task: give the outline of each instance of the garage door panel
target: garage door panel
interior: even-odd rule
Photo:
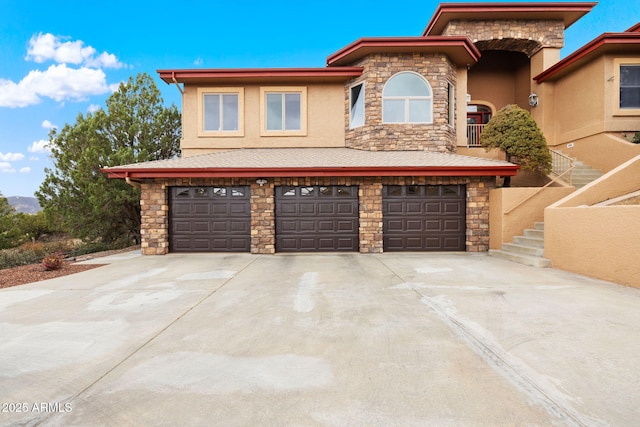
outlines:
[[[465,224],[460,220],[444,220],[442,221],[443,225],[443,230],[450,232],[463,232]]]
[[[210,208],[209,204],[199,202],[201,203],[196,203],[192,204],[190,214],[193,216],[208,216],[210,213]]]
[[[299,215],[310,214],[315,214],[316,212],[316,205],[313,203],[300,203],[298,207],[298,213]]]
[[[399,251],[403,250],[420,251],[465,250],[466,232],[466,193],[464,185],[440,185],[420,186],[416,185],[404,186],[395,185],[383,187],[383,247],[385,251]]]
[[[170,189],[170,250],[176,252],[241,251],[250,251],[250,230],[251,223],[250,200],[249,186],[236,186],[234,187],[174,187]]]
[[[419,202],[406,202],[404,212],[409,215],[414,214],[419,214],[423,213],[423,206],[422,202],[417,201]]]
[[[275,188],[276,214],[276,251],[281,252],[318,251],[353,251],[358,249],[358,203],[356,187],[336,186],[283,186]]]
[[[210,231],[209,226],[209,221],[192,221],[191,223],[192,225],[191,232],[200,233],[207,233]]]
[[[443,213],[449,214],[460,215],[462,214],[462,203],[460,202],[443,202],[442,207],[443,205]]]

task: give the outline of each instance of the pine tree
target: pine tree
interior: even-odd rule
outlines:
[[[105,243],[120,241],[140,241],[140,191],[121,180],[108,179],[100,168],[140,162],[173,158],[179,154],[179,143],[181,132],[181,117],[176,106],[165,107],[159,91],[150,76],[144,73],[131,78],[106,100],[106,109],[85,115],[79,114],[74,125],[67,124],[58,133],[55,129],[50,135],[50,140],[54,169],[45,169],[46,176],[36,195],[48,219],[68,230],[77,237],[87,240],[100,240]]]

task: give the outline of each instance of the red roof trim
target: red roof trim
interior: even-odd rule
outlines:
[[[591,11],[597,4],[597,2],[573,2],[551,3],[497,3],[444,3],[439,5],[432,18],[423,32],[423,36],[430,34],[439,23],[443,27],[445,26],[441,20],[445,19],[442,15],[453,14],[476,14],[475,19],[483,19],[483,14],[486,15],[501,13],[507,13],[511,14],[516,13],[529,14],[538,12],[546,14],[559,13],[577,13],[583,15]],[[565,28],[567,28],[579,18],[568,17],[565,21]]]
[[[640,32],[640,23],[638,23],[636,24],[624,32]]]
[[[174,178],[211,178],[234,177],[289,177],[312,176],[515,176],[520,166],[515,165],[507,166],[479,166],[475,167],[453,166],[415,167],[334,167],[302,168],[202,168],[152,169],[129,169],[125,170],[114,168],[102,169],[110,178],[121,179],[129,178],[133,179]]]
[[[341,49],[327,58],[327,65],[331,65],[355,53],[359,50],[366,48],[380,49],[415,48],[439,48],[450,47],[464,49],[474,62],[477,62],[481,55],[480,52],[467,36],[431,36],[429,37],[391,37],[361,38]]]
[[[623,33],[605,33],[593,40],[562,60],[547,69],[533,78],[537,83],[541,83],[574,64],[579,61],[584,60],[606,46],[638,44],[640,48],[640,33],[628,32]]]
[[[174,79],[181,83],[191,80],[237,78],[245,79],[258,78],[323,78],[342,77],[346,79],[361,76],[363,69],[362,67],[342,67],[338,68],[267,68],[253,69],[249,68],[245,69],[175,69],[157,70],[161,79],[167,83],[173,83]]]

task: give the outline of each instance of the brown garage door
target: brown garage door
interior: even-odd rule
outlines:
[[[465,185],[452,185],[428,186],[420,185],[400,186],[392,185],[383,187],[383,246],[385,251],[465,251],[466,218]]]
[[[243,252],[250,251],[250,228],[251,224],[250,193],[248,186],[234,186],[232,187],[172,187],[170,195],[170,250],[174,252]]]
[[[358,218],[358,188],[354,186],[283,186],[275,188],[276,218],[276,251],[283,252],[324,251],[357,251],[359,247]]]

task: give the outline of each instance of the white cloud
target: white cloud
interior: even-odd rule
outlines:
[[[65,100],[84,100],[90,95],[97,95],[107,93],[110,89],[106,82],[106,77],[104,71],[98,69],[82,68],[77,69],[69,68],[64,64],[59,65],[52,65],[45,71],[33,70],[17,84],[6,80],[0,80],[0,106],[11,107],[23,107],[39,103],[42,97],[47,97],[59,102]]]
[[[11,161],[19,161],[24,160],[25,156],[21,153],[11,153],[11,152],[4,154],[0,151],[0,161],[10,162]]]
[[[30,156],[29,159],[31,161],[39,161],[39,157],[35,156]]]
[[[203,63],[203,59],[201,57],[197,57],[199,58],[196,58],[196,60],[194,60],[193,64],[197,66],[202,65]]]
[[[49,33],[44,34],[40,33],[31,37],[25,59],[41,63],[51,60],[61,64],[67,63],[97,68],[121,68],[125,65],[119,61],[115,55],[104,52],[96,57],[96,49],[90,46],[84,46],[84,42],[80,40],[72,41],[62,41],[60,37],[55,36]]]
[[[29,167],[24,167],[19,170],[20,173],[29,173],[31,172],[31,168]]]
[[[59,127],[48,120],[44,120],[41,126],[46,129],[58,128]]]
[[[47,140],[40,140],[32,143],[32,144],[29,148],[28,146],[28,151],[32,153],[44,153],[49,154],[51,151],[50,146],[50,142]]]
[[[93,113],[103,108],[99,105],[95,104],[90,104],[88,108],[88,112]]]
[[[0,173],[15,173],[15,170],[10,163],[6,162],[0,162]]]

